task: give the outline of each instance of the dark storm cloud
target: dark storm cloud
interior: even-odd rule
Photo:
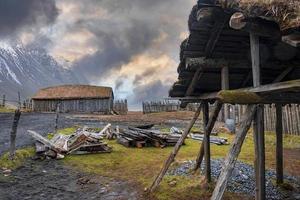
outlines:
[[[55,0],[0,0],[0,36],[3,37],[13,36],[20,31],[26,29],[34,29],[42,27],[46,25],[52,24],[56,19],[59,13],[56,5]]]
[[[171,86],[165,85],[161,82],[163,81],[158,80],[154,81],[153,81],[147,84],[137,85],[133,90],[134,94],[137,94],[133,96],[128,100],[134,104],[139,104],[144,101],[151,100],[161,99],[167,97],[168,95],[168,91],[170,87]]]
[[[95,53],[91,55],[88,55],[76,62],[75,67],[87,77],[91,77],[92,78],[97,77],[97,78],[105,76],[109,72],[119,69],[122,65],[127,64],[134,55],[141,53],[148,48],[152,41],[158,37],[159,31],[148,25],[142,21],[134,19],[128,23],[127,27],[124,28],[120,31],[114,30],[113,26],[108,29],[102,30],[98,28],[101,27],[101,23],[109,23],[106,21],[95,21],[90,23],[80,22],[80,26],[85,28],[92,32],[95,35],[94,44],[98,45],[99,50]]]
[[[139,85],[143,79],[146,79],[151,76],[155,74],[157,70],[152,68],[150,69],[149,69],[143,72],[142,74],[136,75],[134,81],[133,80],[133,85]]]
[[[108,17],[88,18],[79,20],[71,29],[75,32],[84,29],[89,31],[95,36],[91,43],[100,50],[91,55],[88,55],[77,61],[74,67],[91,79],[100,78],[116,70],[120,69],[122,65],[126,64],[135,56],[150,50],[151,45],[164,33],[167,35],[167,39],[170,43],[165,45],[161,44],[161,48],[157,48],[157,52],[166,50],[168,48],[174,49],[173,45],[179,43],[179,36],[182,29],[181,24],[176,21],[185,19],[188,15],[179,9],[185,1],[183,0],[131,0],[91,0],[86,3],[86,1],[70,0],[65,2],[71,2],[80,7],[80,12],[89,14],[96,13],[100,10],[106,11]],[[177,52],[175,54],[177,58]]]

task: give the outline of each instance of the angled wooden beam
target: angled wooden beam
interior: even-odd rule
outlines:
[[[221,173],[219,177],[215,188],[212,195],[211,200],[221,200],[225,191],[228,181],[229,181],[239,154],[248,131],[254,118],[254,116],[256,112],[256,105],[248,105],[246,109],[245,115],[243,115],[242,123],[241,127],[237,132],[234,140],[228,153],[223,166]]]
[[[149,190],[151,192],[153,192],[155,190],[162,180],[164,176],[169,168],[171,164],[174,160],[181,147],[184,142],[184,141],[190,132],[191,129],[195,123],[198,118],[200,114],[202,105],[200,105],[195,113],[194,117],[193,118],[188,125],[185,130],[181,137],[178,141],[173,150],[170,154],[163,167],[158,175],[152,184]]]
[[[273,83],[277,83],[282,81],[294,68],[294,66],[292,66],[287,68],[277,77],[276,78],[273,82]]]
[[[197,69],[196,73],[195,73],[191,82],[186,92],[185,96],[190,96],[192,95],[194,91],[198,81],[203,74],[202,70],[201,72],[202,68],[201,67]],[[181,108],[185,108],[187,106],[188,102],[182,102],[180,105]]]
[[[211,116],[205,129],[205,132],[210,136],[211,133],[216,122],[221,109],[223,104],[219,101],[216,101],[215,106],[215,107]],[[204,154],[204,142],[202,142],[199,153],[198,154],[196,161],[195,167],[194,169],[195,171],[200,168],[201,164],[203,160]]]
[[[223,29],[226,22],[226,18],[224,16],[224,19],[217,22],[214,26],[211,31],[209,40],[208,41],[205,49],[205,53],[206,57],[211,57],[217,43],[221,34]]]

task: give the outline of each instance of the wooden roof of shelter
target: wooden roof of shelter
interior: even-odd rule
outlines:
[[[61,85],[63,86],[58,86],[45,88],[38,91],[32,98],[34,100],[44,100],[57,99],[61,100],[70,99],[88,99],[109,98],[113,97],[113,92],[112,88],[108,87],[97,86],[83,85]]]
[[[286,81],[300,79],[300,33],[299,28],[295,28],[287,32],[281,30],[277,23],[261,17],[252,17],[244,16],[241,29],[232,29],[231,24],[232,16],[236,13],[236,9],[224,9],[219,6],[199,6],[193,9],[189,22],[190,36],[181,44],[180,63],[178,67],[178,81],[174,83],[169,93],[170,97],[177,97],[198,96],[205,93],[216,92],[221,90],[221,72],[224,65],[229,68],[229,89],[236,89],[250,87],[253,85],[252,76],[250,42],[249,32],[254,32],[260,36],[260,50],[261,74],[262,84],[270,84],[282,81]],[[192,81],[195,86],[191,88]]]

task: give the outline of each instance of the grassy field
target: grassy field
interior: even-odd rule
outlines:
[[[93,173],[124,180],[131,182],[141,188],[141,190],[150,186],[154,178],[158,173],[172,149],[172,147],[162,149],[158,148],[145,148],[141,149],[131,148],[126,148],[118,144],[114,141],[107,141],[113,148],[113,152],[109,154],[100,154],[80,156],[68,156],[64,161],[65,164],[73,167],[79,170],[85,171],[89,173]],[[195,174],[195,176],[188,177],[166,176],[166,177],[157,191],[152,198],[159,199],[196,199],[200,197],[203,199],[209,198],[212,186],[205,190],[201,189],[200,183],[201,178],[199,174]],[[194,160],[196,157],[200,147],[199,142],[188,139],[185,146],[182,147],[178,155],[174,164],[188,160]],[[266,133],[266,162],[267,168],[274,168],[275,164],[275,138],[273,133]],[[253,138],[250,132],[249,134],[239,157],[240,160],[250,164],[253,164],[254,157]],[[211,148],[213,158],[224,158],[231,145],[223,146],[212,145]],[[300,148],[300,137],[289,136],[285,136],[284,141],[284,148]],[[226,194],[225,199],[245,199],[245,197],[240,198],[232,194]],[[231,143],[234,138],[234,136],[226,134],[220,134],[220,136],[227,137]],[[173,180],[176,180],[177,184],[175,187],[170,187],[168,183]],[[300,167],[300,160],[294,160],[298,162]]]
[[[0,107],[0,113],[9,113],[14,112],[14,109],[9,108],[5,107]]]

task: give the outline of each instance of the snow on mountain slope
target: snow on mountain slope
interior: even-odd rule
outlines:
[[[81,75],[76,74],[70,69],[65,68],[58,63],[54,58],[47,54],[45,50],[39,49],[27,49],[19,45],[18,46],[12,47],[5,46],[4,48],[0,46],[0,95],[6,94],[8,100],[9,99],[16,100],[18,91],[21,93],[22,99],[28,98],[34,94],[38,89],[51,86],[65,84],[77,84],[79,83],[84,84],[88,82],[79,76]]]

